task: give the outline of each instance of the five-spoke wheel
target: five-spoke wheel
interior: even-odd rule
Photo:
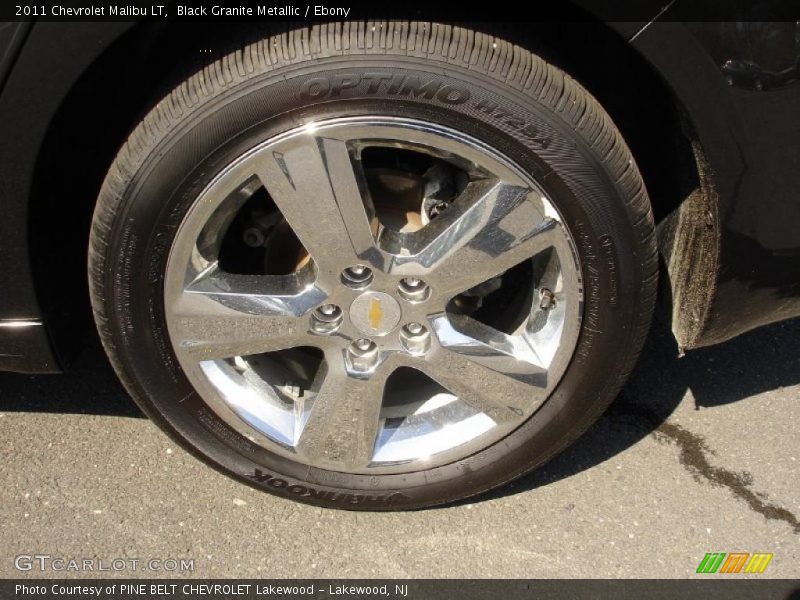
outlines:
[[[557,384],[573,352],[580,324],[580,274],[569,234],[544,191],[509,160],[464,134],[423,121],[370,116],[318,122],[269,139],[221,171],[189,211],[174,241],[167,271],[165,306],[171,339],[184,370],[212,408],[232,427],[271,450],[315,466],[350,472],[400,472],[452,461],[490,445],[530,417]],[[220,257],[230,223],[258,193],[268,196],[275,213],[262,238],[268,240],[276,228],[290,228],[306,254],[290,273],[228,272]],[[414,154],[431,163],[417,202],[417,226],[392,227],[379,217],[393,207],[401,190],[369,185],[374,170],[367,158],[370,149]],[[475,302],[493,293],[514,312],[506,327],[478,317]],[[461,183],[445,197],[438,197],[438,214],[424,214],[433,194],[454,179]],[[522,264],[512,292],[504,277]],[[404,185],[400,171],[390,183]],[[447,182],[436,172],[448,168]]]

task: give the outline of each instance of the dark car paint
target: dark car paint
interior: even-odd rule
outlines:
[[[5,327],[7,321],[44,321],[41,299],[37,294],[29,244],[30,234],[29,206],[37,163],[52,119],[72,87],[88,66],[130,27],[133,23],[109,23],[77,24],[66,27],[59,23],[41,22],[32,26],[0,93],[0,163],[3,167],[0,176],[0,200],[3,204],[3,217],[0,221],[0,287],[2,294],[0,301],[0,370],[40,373],[58,373],[63,363],[55,354],[51,336],[61,329],[49,319],[43,326]],[[65,190],[64,197],[69,200],[69,190]]]
[[[5,23],[0,23],[0,91],[2,88],[5,80],[32,25],[32,22],[21,22],[17,23],[7,22]]]
[[[791,57],[796,70],[800,40],[784,22],[770,27],[743,27],[741,23],[642,22],[611,23],[664,79],[687,115],[709,167],[715,203],[708,216],[718,252],[712,272],[705,274],[703,285],[712,292],[694,337],[683,345],[693,347],[719,342],[751,328],[800,313],[800,177],[800,86],[792,73]],[[50,337],[65,338],[63,318],[41,308],[42,304],[58,304],[58,297],[42,298],[31,259],[29,205],[37,163],[44,146],[51,120],[82,73],[134,24],[123,22],[60,24],[43,22],[33,25],[0,94],[0,166],[0,196],[5,208],[0,224],[0,369],[28,372],[54,372],[60,370]],[[26,327],[3,327],[4,322],[22,319],[45,324]],[[765,35],[773,41],[769,44],[757,43]],[[93,157],[107,162],[111,157]]]
[[[800,314],[800,82],[796,76],[800,53],[800,27],[795,23],[694,23],[656,22],[633,41],[633,45],[659,70],[689,115],[711,169],[716,198],[720,245],[713,297],[701,332],[692,347],[714,344],[758,326]],[[785,73],[780,85],[756,86],[759,71]],[[732,77],[727,67],[733,62],[752,65],[749,79]],[[772,37],[770,46],[759,42],[762,36]]]

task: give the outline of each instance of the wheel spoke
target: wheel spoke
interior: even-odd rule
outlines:
[[[309,133],[275,145],[259,165],[259,177],[283,215],[321,270],[336,273],[348,264],[367,261],[377,255],[373,233],[374,213],[359,163],[354,161],[345,141],[315,136]]]
[[[364,468],[370,463],[380,423],[380,413],[384,389],[390,369],[378,368],[369,379],[359,379],[349,376],[345,370],[343,358],[339,355],[325,363],[312,387],[317,390],[312,406],[295,449],[300,456],[311,464],[323,465],[333,469],[345,471],[355,468]]]
[[[183,291],[171,308],[173,314],[174,340],[181,349],[199,361],[268,352],[299,346],[307,340],[307,320],[302,316],[325,299],[325,295],[315,286],[304,288],[299,292],[270,293],[264,288],[269,280],[276,289],[294,281],[294,276],[268,277],[228,274],[212,266]]]
[[[544,399],[547,386],[547,370],[538,365],[535,353],[522,339],[497,332],[473,321],[475,335],[483,329],[485,340],[477,339],[454,329],[446,317],[442,316],[432,320],[440,344],[417,367],[465,402],[499,422],[520,420],[530,415]]]
[[[531,200],[531,189],[493,180],[471,183],[460,198],[430,224],[424,245],[411,257],[397,261],[398,264],[411,263],[402,270],[418,268],[422,273],[433,272],[425,278],[430,283],[434,283],[436,292],[453,296],[498,275],[551,246],[554,239],[553,231],[561,226],[554,218],[544,216],[541,205]]]

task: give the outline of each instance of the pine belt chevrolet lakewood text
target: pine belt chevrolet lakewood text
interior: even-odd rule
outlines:
[[[763,324],[800,315],[800,41],[796,22],[678,22],[655,10],[649,23],[580,21],[468,25],[399,21],[291,25],[162,21],[62,23],[44,21],[0,24],[0,370],[50,374],[65,370],[94,321],[112,365],[141,409],[171,436],[212,466],[252,486],[302,502],[352,509],[406,509],[448,502],[496,487],[543,464],[580,435],[606,408],[630,373],[648,331],[658,293],[680,350],[715,344]]]

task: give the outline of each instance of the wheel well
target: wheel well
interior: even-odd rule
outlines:
[[[119,146],[144,115],[170,89],[211,60],[273,32],[268,26],[169,23],[136,25],[123,35],[83,73],[54,115],[37,161],[29,215],[30,248],[37,291],[53,338],[61,356],[69,356],[92,327],[86,272],[88,235],[95,198]],[[691,144],[691,129],[666,84],[626,41],[607,25],[582,16],[574,22],[530,24],[462,24],[525,47],[566,71],[599,100],[621,131],[639,165],[648,188],[657,225],[668,218],[698,187],[698,170]]]

